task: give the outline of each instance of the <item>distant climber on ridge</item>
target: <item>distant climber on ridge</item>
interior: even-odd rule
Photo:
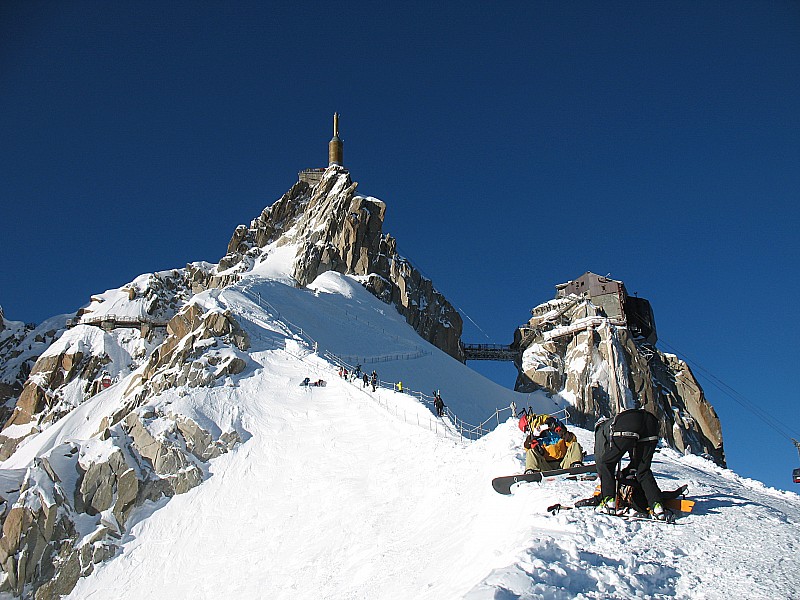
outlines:
[[[445,405],[441,397],[439,390],[434,391],[434,406],[438,416],[443,418],[444,414]]]

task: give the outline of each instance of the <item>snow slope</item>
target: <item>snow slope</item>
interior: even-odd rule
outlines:
[[[317,599],[712,598],[792,598],[800,587],[800,497],[742,478],[707,461],[662,449],[653,467],[664,489],[688,482],[697,508],[674,525],[627,521],[581,509],[548,516],[546,506],[591,496],[595,482],[562,481],[522,486],[510,497],[494,493],[490,479],[522,469],[522,434],[511,419],[474,443],[455,438],[423,403],[386,389],[368,390],[339,378],[324,352],[358,357],[368,371],[375,367],[383,381],[403,381],[406,388],[427,392],[439,388],[447,405],[460,417],[474,424],[513,401],[547,412],[562,406],[545,396],[524,396],[497,386],[421,340],[394,310],[371,296],[354,280],[328,272],[307,290],[257,276],[224,291],[206,292],[198,301],[230,309],[251,336],[250,365],[242,374],[210,389],[174,389],[155,398],[164,407],[193,416],[200,424],[236,427],[245,442],[209,464],[206,481],[187,493],[147,505],[134,514],[119,553],[77,584],[69,599]],[[17,468],[66,438],[88,436],[119,399],[116,385],[85,403],[51,429],[31,439],[0,470]],[[306,376],[329,382],[325,388],[303,388],[297,384]],[[591,432],[575,429],[583,445],[591,453]],[[318,344],[314,355],[308,335]]]

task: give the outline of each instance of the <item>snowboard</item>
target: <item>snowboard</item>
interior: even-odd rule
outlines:
[[[657,520],[647,513],[636,513],[617,515],[616,516],[629,521],[643,521],[654,522],[660,524],[678,524],[676,521],[676,513],[681,512],[687,513],[692,511],[695,502],[691,500],[687,500],[680,498],[670,499],[666,497],[663,501],[663,506],[667,509],[666,520]]]
[[[664,499],[663,502],[664,507],[674,511],[685,512],[692,512],[695,502],[696,501],[680,498],[673,499]]]
[[[553,478],[575,476],[586,473],[596,473],[596,464],[588,464],[578,467],[533,473],[529,474],[521,474],[498,477],[492,480],[492,485],[495,491],[501,494],[506,495],[511,494],[511,488],[518,483],[533,482],[540,482],[546,479]]]
[[[683,497],[688,491],[688,485],[683,485],[672,491],[662,491],[662,503],[665,508],[673,512],[679,512],[688,513],[692,512],[695,504],[695,500],[690,500]],[[586,507],[595,508],[599,503],[599,485],[594,497],[576,501],[575,506],[563,505],[558,503],[546,508],[552,514],[556,514],[560,511]],[[643,517],[649,519],[649,514]]]
[[[638,513],[630,515],[619,515],[626,520],[641,520],[654,522],[662,524],[678,524],[676,521],[676,512],[691,513],[696,501],[679,498],[663,498],[663,506],[669,511],[665,521],[660,521],[647,514],[642,514]]]
[[[619,518],[629,522],[642,521],[662,525],[678,525],[679,523],[675,521],[675,517],[674,514],[669,514],[665,520],[660,520],[652,518],[649,514],[633,514],[631,515],[617,515],[613,518]]]

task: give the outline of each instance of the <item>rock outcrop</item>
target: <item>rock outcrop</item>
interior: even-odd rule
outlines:
[[[88,382],[95,381],[98,373],[114,362],[129,369],[134,362],[126,351],[138,347],[147,357],[132,377],[127,377],[125,390],[108,390],[123,398],[103,420],[99,431],[87,440],[64,443],[38,459],[24,473],[19,490],[0,498],[4,510],[3,534],[0,538],[0,590],[38,599],[56,599],[72,590],[79,577],[89,574],[98,563],[114,555],[131,513],[144,502],[187,492],[203,481],[204,463],[230,450],[241,439],[237,430],[220,430],[217,437],[186,415],[166,411],[160,404],[150,405],[149,401],[168,389],[214,385],[218,380],[242,372],[248,364],[249,336],[229,312],[191,302],[169,320],[164,340],[149,351],[138,330],[107,332],[95,326],[78,325],[69,330],[37,360],[11,419],[0,438],[7,459],[22,439],[41,430],[84,401]],[[86,535],[89,524],[95,528]]]
[[[5,338],[0,343],[0,374],[6,387],[0,387],[12,396],[7,401],[14,404],[5,414],[3,431],[0,435],[0,460],[6,460],[25,438],[44,429],[97,393],[119,380],[145,362],[166,337],[165,323],[177,313],[193,295],[191,281],[183,269],[143,274],[123,287],[92,296],[88,306],[78,311],[73,319],[62,317],[49,320],[37,328],[16,324],[20,332],[12,337],[10,327],[5,330]]]
[[[15,407],[0,436],[0,460],[7,459],[23,439],[56,421],[91,395],[92,383],[99,379],[103,370],[111,361],[107,350],[118,356],[116,370],[129,366],[131,358],[121,358],[127,353],[120,347],[113,336],[95,327],[78,326],[65,333],[42,354],[35,363],[18,399]]]
[[[34,419],[34,415],[41,416],[44,422],[52,422],[58,418],[60,406],[57,395],[50,393],[80,377],[85,380],[94,379],[102,367],[110,361],[107,355],[95,355],[84,351],[84,346],[79,344],[75,346],[67,346],[55,353],[47,353],[39,358],[35,364],[19,399],[15,410],[7,425],[23,425],[29,423]],[[53,409],[42,415],[46,409]]]
[[[517,391],[528,392],[540,389],[561,394],[575,406],[573,421],[590,428],[600,416],[613,416],[625,408],[642,407],[659,416],[662,424],[660,435],[673,447],[685,452],[708,455],[723,466],[725,460],[720,422],[687,364],[674,356],[662,353],[644,338],[631,332],[623,311],[615,317],[608,316],[606,308],[594,304],[590,298],[571,295],[549,301],[533,309],[530,321],[516,331],[514,345],[519,351]]]
[[[222,377],[241,373],[247,365],[247,356],[245,352],[250,346],[249,337],[229,311],[212,310],[206,311],[199,304],[191,303],[167,323],[168,337],[152,354],[140,374],[129,383],[126,395],[130,395],[135,391],[148,397],[158,394],[167,389],[183,386],[194,387],[209,386]]]
[[[133,327],[137,324],[158,324],[166,322],[176,314],[194,296],[193,283],[184,269],[174,269],[141,275],[131,282],[119,288],[93,295],[90,304],[77,312],[78,323],[91,323],[102,326],[122,324]],[[151,327],[145,331],[146,335],[152,332]]]
[[[66,317],[52,318],[37,326],[20,322],[5,320],[4,315],[0,314],[0,384],[0,424],[8,421],[26,382],[38,358],[65,330]]]
[[[236,431],[228,431],[216,439],[188,417],[166,414],[146,406],[129,413],[123,422],[102,431],[98,436],[82,442],[69,442],[56,447],[26,470],[19,491],[2,499],[6,510],[0,541],[1,591],[38,600],[56,600],[72,590],[80,577],[90,574],[97,564],[115,555],[130,514],[145,502],[186,492],[203,481],[202,463],[231,449],[240,439]]]

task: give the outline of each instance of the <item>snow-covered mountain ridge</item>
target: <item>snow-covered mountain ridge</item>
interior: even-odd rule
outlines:
[[[522,468],[521,432],[510,419],[476,442],[461,441],[418,399],[383,388],[376,391],[338,378],[335,365],[320,356],[323,352],[358,355],[388,383],[402,381],[408,390],[440,389],[451,410],[473,423],[513,401],[549,413],[561,408],[544,394],[522,395],[495,385],[430,345],[418,358],[390,360],[424,344],[404,321],[350,278],[327,272],[306,290],[257,275],[225,290],[203,293],[196,301],[210,311],[229,312],[241,325],[251,342],[246,369],[209,387],[168,388],[131,413],[155,439],[177,439],[177,421],[190,420],[214,439],[233,431],[240,440],[212,459],[190,461],[202,483],[174,496],[165,495],[75,518],[78,554],[88,555],[87,570],[79,555],[72,598],[309,598],[634,598],[791,597],[800,579],[794,567],[800,530],[800,497],[740,477],[696,456],[682,456],[664,447],[654,467],[663,488],[687,482],[698,507],[675,526],[630,522],[577,510],[550,517],[544,509],[555,502],[567,504],[592,493],[594,482],[564,482],[526,486],[509,498],[491,490],[490,478]],[[48,500],[75,488],[74,500],[64,496],[55,512],[75,514],[91,465],[119,464],[118,451],[131,460],[134,434],[112,427],[105,442],[96,435],[125,402],[124,390],[137,375],[131,373],[28,441],[0,469],[8,491],[13,477],[27,481],[13,506],[45,510]],[[111,500],[130,499],[120,472]],[[306,376],[328,381],[325,388],[303,388],[297,384]],[[115,511],[127,515],[121,532],[110,532]],[[25,595],[47,598],[47,585],[24,588]],[[591,433],[576,427],[581,442],[591,454]],[[317,343],[317,350],[296,332],[299,327]],[[384,337],[363,334],[380,326]],[[270,304],[267,310],[252,299],[260,297]]]
[[[182,269],[142,275],[128,285],[96,295],[79,313],[33,330],[20,324],[5,326],[6,380],[25,381],[13,413],[0,437],[0,472],[3,524],[0,540],[0,592],[34,598],[81,597],[259,597],[492,597],[534,585],[516,597],[574,597],[686,596],[704,578],[673,555],[656,555],[651,569],[633,559],[624,575],[637,583],[624,584],[609,575],[620,568],[613,543],[595,562],[583,556],[597,535],[626,536],[619,523],[587,520],[580,552],[555,542],[530,546],[538,531],[506,520],[512,513],[537,524],[543,516],[532,510],[544,489],[519,490],[532,494],[522,508],[494,495],[489,484],[491,477],[521,470],[520,432],[506,419],[511,403],[560,416],[581,407],[567,387],[523,394],[497,386],[451,358],[460,354],[460,318],[445,299],[395,251],[394,239],[381,233],[384,203],[356,195],[347,170],[331,166],[313,187],[302,181],[249,225],[238,227],[220,263],[193,263]],[[702,461],[696,463],[664,449],[663,475],[757,502],[746,482],[723,483],[728,473]],[[563,373],[580,373],[575,365],[591,363],[590,380],[606,385],[604,355],[580,354],[587,340],[578,336]],[[335,373],[341,361],[377,370],[384,385],[377,390],[339,379]],[[779,503],[763,509],[783,511],[781,544],[796,533],[796,495],[778,494]],[[528,561],[572,574],[539,588]],[[424,396],[440,389],[452,416],[435,418]],[[472,443],[460,435],[462,422],[498,430]],[[583,482],[550,485],[569,500],[592,491]],[[297,385],[305,378],[327,380],[327,387],[307,388]],[[780,586],[794,579],[770,562]],[[591,434],[578,428],[579,437],[591,454]],[[231,578],[249,561],[248,581]],[[175,577],[172,563],[195,578]],[[712,510],[686,517],[685,526]],[[418,557],[418,545],[428,549],[429,557]],[[405,395],[391,391],[402,380]]]
[[[182,493],[201,482],[207,462],[249,435],[230,415],[238,410],[235,403],[222,407],[222,415],[194,409],[191,402],[176,412],[171,401],[160,402],[160,393],[177,390],[188,395],[191,389],[216,384],[233,385],[233,377],[253,366],[249,351],[251,334],[238,325],[256,319],[256,341],[272,350],[294,348],[296,353],[308,353],[308,336],[295,338],[290,320],[303,322],[306,329],[321,331],[316,348],[364,355],[364,360],[430,355],[432,351],[408,353],[425,343],[414,336],[408,341],[408,327],[399,315],[355,284],[358,293],[367,295],[376,305],[365,314],[359,303],[347,304],[343,316],[339,307],[330,308],[319,288],[299,289],[276,280],[265,280],[256,276],[226,290],[211,290],[199,294],[167,324],[167,338],[136,366],[117,338],[94,326],[78,325],[68,330],[43,356],[44,363],[55,359],[54,373],[63,373],[58,366],[67,356],[72,364],[81,362],[80,356],[109,356],[119,367],[114,385],[73,408],[70,413],[46,421],[6,427],[8,436],[21,433],[20,445],[3,465],[9,483],[4,494],[8,506],[0,548],[0,558],[5,570],[5,586],[18,593],[36,593],[36,597],[55,597],[70,590],[79,574],[91,573],[94,564],[113,554],[130,513],[147,502]],[[248,299],[234,317],[226,298],[239,289],[245,298],[261,298],[273,310],[280,306],[281,317],[272,317]],[[374,336],[364,345],[364,333],[377,326],[394,341],[387,354],[382,337]],[[64,387],[66,399],[81,396],[82,381],[79,377]],[[432,373],[416,372],[408,379],[433,386]],[[129,349],[145,342],[136,333],[128,331]],[[356,292],[350,284],[337,286],[350,298]],[[402,335],[386,331],[393,325]],[[480,411],[466,402],[465,410]],[[331,322],[339,324],[331,336]]]
[[[364,287],[400,312],[419,334],[458,357],[461,323],[459,315],[420,273],[396,253],[393,239],[381,233],[385,205],[377,199],[358,196],[348,171],[335,165],[324,171],[313,187],[302,181],[250,225],[238,228],[220,264],[192,263],[185,268],[143,275],[123,287],[92,296],[89,305],[44,331],[2,320],[2,389],[7,419],[0,437],[0,460],[4,460],[8,484],[2,496],[4,534],[0,538],[1,589],[43,598],[68,593],[79,576],[89,574],[97,563],[113,553],[130,513],[145,502],[182,493],[201,482],[206,462],[233,447],[245,432],[227,422],[152,408],[150,401],[167,390],[213,386],[243,372],[249,364],[250,339],[230,310],[217,304],[222,290],[248,278],[266,277],[285,286],[311,283],[319,274],[330,270],[357,275]],[[91,427],[82,422],[77,442],[68,434],[72,414],[83,415]],[[415,346],[413,353],[383,353],[381,361],[429,354]],[[87,401],[96,397],[107,410],[87,412]],[[275,319],[271,327],[282,333],[287,324]],[[83,450],[91,439],[92,451]],[[104,413],[99,421],[90,417]]]

